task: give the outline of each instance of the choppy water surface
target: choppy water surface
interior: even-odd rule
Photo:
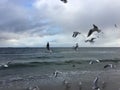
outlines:
[[[111,76],[107,73],[115,72],[117,73],[113,76],[119,76],[119,70],[120,52],[120,48],[79,48],[78,52],[73,50],[75,49],[69,48],[52,48],[53,52],[49,53],[45,48],[0,48],[0,90],[24,90],[27,88],[37,86],[43,90],[60,90],[64,89],[64,85],[62,85],[62,83],[65,79],[69,81],[70,82],[74,81],[74,83],[73,87],[75,87],[76,83],[80,81],[80,80],[86,83],[87,81],[89,89],[91,86],[92,85],[88,82],[93,82],[94,78],[97,76],[101,77],[100,81],[104,80],[107,76],[107,75]],[[109,63],[116,65],[115,69],[104,69],[103,66]],[[58,89],[53,89],[45,88],[43,87],[49,85],[49,84],[53,84],[50,86],[62,87]],[[53,72],[57,70],[57,71],[63,72],[59,74],[57,78],[54,77]],[[100,63],[88,64],[92,60],[98,60],[96,59],[100,60]],[[114,89],[119,88],[117,84]],[[84,86],[85,89],[82,90],[89,90]],[[110,79],[112,78],[107,77]],[[109,88],[105,89],[108,90]]]

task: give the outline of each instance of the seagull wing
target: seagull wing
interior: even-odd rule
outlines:
[[[50,50],[49,44],[48,42],[46,46],[47,50]]]
[[[98,77],[96,77],[93,83],[95,88],[98,87]]]
[[[67,0],[60,0],[63,1],[65,3],[67,3]]]
[[[74,31],[72,37],[76,36],[75,35],[75,32]]]
[[[97,29],[99,28],[97,26],[93,24],[93,26],[96,30]]]
[[[89,30],[87,38],[88,37],[93,33],[93,32],[92,28],[91,30]]]

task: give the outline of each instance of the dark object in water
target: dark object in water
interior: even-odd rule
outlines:
[[[93,24],[93,26],[94,28],[89,30],[87,38],[88,37],[94,32],[97,31],[98,33],[102,31],[100,30],[99,30],[97,26]]]
[[[73,67],[75,67],[74,63],[72,66]]]

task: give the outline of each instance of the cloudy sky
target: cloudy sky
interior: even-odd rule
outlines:
[[[68,3],[64,3],[59,0],[0,0],[0,47],[44,47],[48,41],[51,45],[53,47],[62,47],[67,46],[71,47],[75,45],[78,41],[80,47],[119,47],[120,45],[120,0],[68,0]],[[99,34],[99,38],[97,39],[96,40],[94,44],[86,43],[84,41],[89,38],[86,38],[88,32],[92,27],[93,29],[93,24],[97,25],[102,31],[105,34]],[[72,34],[74,31],[78,31],[82,33],[83,34],[76,37],[78,38],[72,38]],[[96,37],[94,36],[98,34],[96,33],[91,37]],[[113,25],[117,24],[117,28]]]

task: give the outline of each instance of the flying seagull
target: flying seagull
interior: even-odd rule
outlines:
[[[85,40],[85,42],[90,42],[91,43],[96,42],[93,40],[97,38],[92,38],[89,40]]]
[[[76,31],[72,33],[74,34],[71,36],[75,38],[78,34],[82,34],[81,33]]]
[[[46,49],[50,52],[52,52],[52,49],[51,51],[49,42],[47,42]]]
[[[63,73],[61,72],[56,70],[54,73],[53,72],[55,79],[57,77],[59,73]]]
[[[116,24],[113,25],[117,28],[118,28]]]
[[[50,51],[50,47],[49,42],[47,42],[46,49]]]
[[[90,61],[89,64],[92,64],[96,62],[96,63],[100,63],[100,60],[93,60],[95,61]]]
[[[61,0],[62,2],[67,3],[67,0]]]
[[[105,68],[109,68],[107,67],[113,68],[113,64],[107,64],[103,67]]]
[[[99,30],[97,26],[93,24],[93,26],[94,28],[89,30],[87,37],[89,37],[93,32],[97,31],[98,33],[102,31],[100,30]]]
[[[75,48],[74,46],[75,51],[78,50],[78,46],[79,47],[77,42]]]
[[[98,77],[96,77],[93,82],[93,90],[100,90],[100,89],[98,85]]]

